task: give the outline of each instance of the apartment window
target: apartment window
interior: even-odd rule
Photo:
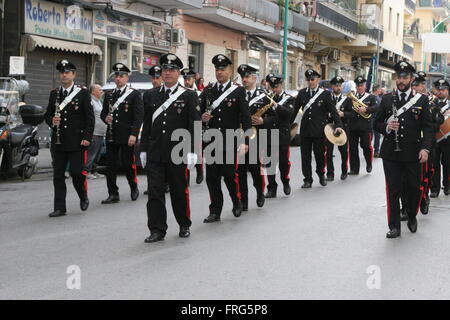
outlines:
[[[98,56],[98,59],[95,64],[94,75],[94,81],[95,83],[103,85],[105,82],[105,76],[106,58],[105,60],[106,54],[106,41],[103,39],[94,39],[94,44],[98,46],[99,46],[102,51],[103,54],[100,56]]]
[[[396,28],[396,35],[399,36],[399,31],[400,19],[400,15],[401,14],[397,13]]]
[[[388,31],[391,32],[392,30],[392,8],[389,8],[389,16],[388,27]]]
[[[188,43],[188,57],[189,69],[191,69],[198,73],[203,74],[203,45],[204,44],[196,42],[190,41]]]

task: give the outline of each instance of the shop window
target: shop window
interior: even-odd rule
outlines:
[[[203,72],[203,45],[204,44],[196,42],[190,41],[188,43],[188,67],[196,72],[200,73],[201,75]]]
[[[268,52],[267,54],[268,58],[267,61],[268,65],[267,69],[269,74],[270,73],[281,74],[282,62],[282,58],[281,53],[273,52]]]
[[[142,48],[140,47],[133,46],[132,49],[132,55],[131,70],[134,71],[142,72],[143,68],[142,62],[143,54]]]
[[[248,64],[253,67],[258,69],[258,72],[256,73],[259,73],[260,66],[261,60],[261,55],[260,51],[256,50],[249,49],[248,52]]]
[[[157,65],[159,65],[159,62],[160,54],[148,51],[144,51],[143,58],[143,73],[148,74],[149,69],[154,66]]]
[[[106,54],[106,50],[105,52],[106,45],[106,41],[104,40],[98,39],[94,39],[94,44],[98,46],[101,50],[103,54],[102,56],[97,56],[97,60],[95,65],[94,76],[94,82],[98,84],[103,85],[105,82],[105,76],[106,58],[105,60]]]

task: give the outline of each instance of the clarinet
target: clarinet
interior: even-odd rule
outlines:
[[[392,110],[394,121],[398,121],[397,109],[398,101],[397,93],[396,91],[394,95],[393,93],[393,99]],[[395,137],[394,139],[396,146],[394,150],[396,152],[400,152],[401,150],[399,146],[398,134],[398,130],[395,130]]]
[[[108,141],[110,143],[114,142],[113,135],[113,127],[112,122],[110,123],[108,123],[109,136]],[[109,115],[112,119],[113,117],[113,105],[112,107],[110,100],[109,103]]]
[[[61,116],[61,114],[59,108],[60,105],[59,101],[60,97],[60,93],[59,95],[60,90],[58,88],[55,104],[55,112],[54,117],[56,117],[60,118]],[[60,124],[59,124],[55,126],[56,128],[56,140],[55,144],[58,145],[62,144],[60,137]]]
[[[205,95],[206,97],[206,103],[205,112],[209,114],[211,114],[211,90],[213,87],[212,83],[209,83],[207,87],[203,91],[207,90]],[[206,139],[204,136],[205,132],[209,129],[209,122],[204,122],[203,125],[203,141],[206,143],[210,142],[210,139]]]

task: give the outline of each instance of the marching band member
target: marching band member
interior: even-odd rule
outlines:
[[[185,88],[178,83],[178,78],[183,65],[180,59],[175,54],[166,54],[160,57],[164,85],[159,88],[154,88],[149,91],[145,103],[146,115],[142,137],[143,142],[147,147],[145,159],[147,163],[148,191],[147,213],[150,236],[145,239],[146,244],[164,240],[167,229],[167,212],[165,204],[165,183],[169,184],[171,203],[176,220],[180,227],[179,236],[183,238],[189,237],[191,224],[190,213],[189,191],[187,181],[188,168],[193,168],[196,162],[196,155],[194,151],[194,121],[200,121],[198,98],[194,92]],[[172,157],[172,149],[181,141],[172,141],[172,133],[178,129],[185,129],[189,131],[191,138],[191,151],[181,164],[176,163]]]
[[[330,80],[330,83],[332,87],[332,102],[336,109],[342,122],[344,130],[348,137],[348,118],[351,117],[352,107],[351,100],[344,96],[342,92],[342,85],[344,81],[343,77],[337,76]],[[348,140],[344,145],[338,147],[341,157],[341,175],[340,179],[345,180],[348,175],[349,146],[349,145]],[[326,142],[327,158],[327,181],[334,181],[334,171],[333,156],[334,144],[327,140]],[[330,119],[331,123],[333,121]]]
[[[359,144],[363,150],[364,157],[366,162],[366,170],[369,174],[372,170],[373,155],[372,138],[372,119],[364,117],[364,116],[352,109],[352,115],[349,121],[349,131],[350,163],[350,175],[358,175],[360,168],[359,147],[358,149]],[[377,104],[375,96],[366,92],[366,78],[359,76],[355,79],[356,89],[356,97],[368,107],[359,107],[361,113],[368,115],[374,114],[377,109]]]
[[[254,115],[256,111],[270,103],[265,91],[256,87],[257,81],[256,74],[257,70],[249,65],[243,64],[238,67],[238,72],[241,76],[242,82],[246,92],[246,99],[248,103],[250,113],[252,116],[252,123],[255,127],[257,131],[255,138],[259,142],[259,135],[258,133],[260,128],[266,128],[271,129],[271,124],[275,122],[276,116],[275,111],[270,108],[265,114],[260,117]],[[250,152],[245,155],[245,163],[239,165],[238,170],[243,211],[248,211],[248,193],[247,172],[250,172],[257,195],[256,203],[258,207],[263,207],[265,202],[264,193],[265,183],[264,176],[262,172],[260,157],[259,145],[256,150],[250,150]],[[249,153],[252,152],[256,152],[256,163],[249,163],[251,159],[250,160]]]
[[[224,200],[221,185],[221,178],[223,177],[233,203],[233,207],[232,212],[235,217],[239,217],[242,212],[242,207],[237,168],[237,161],[233,163],[226,163],[226,154],[231,152],[234,156],[234,159],[237,159],[237,152],[244,153],[248,151],[248,144],[243,144],[239,145],[236,151],[235,139],[228,141],[226,134],[226,130],[239,130],[242,124],[242,129],[246,131],[251,128],[251,121],[245,89],[231,81],[232,70],[231,66],[232,62],[229,58],[222,54],[219,54],[213,57],[212,62],[215,66],[217,82],[205,88],[200,97],[200,104],[202,115],[202,121],[208,124],[210,129],[216,129],[221,131],[223,140],[223,150],[215,150],[223,153],[219,158],[223,159],[222,163],[206,163],[206,181],[210,195],[211,203],[209,207],[209,213],[208,217],[204,219],[204,223],[208,223],[220,221]]]
[[[56,69],[59,71],[61,86],[55,89],[50,92],[49,103],[45,115],[46,122],[52,129],[51,148],[54,172],[53,178],[54,192],[54,211],[49,214],[49,217],[57,217],[66,215],[66,195],[67,191],[65,181],[65,172],[68,162],[70,165],[70,174],[72,178],[74,187],[80,199],[80,207],[82,211],[88,210],[89,202],[87,192],[87,173],[83,168],[86,163],[87,157],[87,148],[91,142],[95,125],[95,118],[89,91],[84,87],[75,84],[74,80],[76,76],[76,66],[68,60],[62,60],[57,63]]]
[[[300,126],[300,138],[302,165],[302,170],[304,177],[304,183],[301,188],[311,188],[313,183],[311,161],[312,163],[312,152],[314,152],[316,163],[316,172],[319,177],[320,184],[324,186],[328,185],[325,176],[326,154],[326,149],[324,129],[329,117],[331,117],[336,126],[335,133],[337,135],[343,131],[342,126],[342,122],[336,109],[332,102],[331,93],[329,91],[319,88],[320,74],[314,70],[309,69],[305,72],[305,76],[308,82],[308,87],[300,90],[296,99],[295,110],[293,116],[293,120],[301,109],[303,113]]]
[[[433,136],[430,113],[428,107],[428,97],[421,94],[415,94],[411,89],[415,68],[405,61],[396,64],[395,69],[397,76],[396,82],[397,88],[394,92],[383,97],[375,120],[374,129],[384,135],[380,155],[383,160],[383,165],[386,179],[388,222],[389,230],[385,237],[390,238],[400,237],[401,232],[399,200],[403,185],[405,185],[407,204],[408,221],[407,226],[414,234],[417,230],[417,222],[416,215],[418,211],[421,198],[421,163],[426,163],[431,148]]]
[[[291,194],[290,178],[289,176],[291,164],[290,159],[290,127],[292,115],[294,110],[295,98],[285,92],[284,87],[283,78],[278,75],[270,74],[265,77],[270,89],[274,94],[273,100],[277,103],[276,107],[276,118],[273,118],[272,122],[279,131],[279,141],[278,146],[268,145],[268,155],[276,159],[278,158],[278,165],[280,173],[280,179],[283,184],[283,192],[287,195]],[[277,189],[278,185],[276,181],[276,163],[272,162],[268,168],[268,182],[266,198],[275,198],[277,195]],[[278,153],[277,157],[272,156],[274,152]]]
[[[450,138],[444,136],[436,145],[434,161],[434,174],[432,180],[430,197],[434,198],[438,197],[441,187],[441,172],[442,174],[442,183],[445,195],[450,195]],[[439,132],[439,127],[444,121],[444,117],[448,117],[450,114],[450,104],[449,97],[450,85],[448,81],[444,79],[439,79],[433,84],[438,90],[437,96],[433,103],[441,116],[441,123],[437,124],[435,132]],[[440,169],[442,164],[442,170]]]
[[[119,189],[116,182],[117,178],[117,161],[120,155],[122,165],[125,170],[127,179],[131,190],[131,200],[136,201],[139,195],[136,164],[135,161],[135,145],[141,128],[143,117],[143,102],[140,92],[131,88],[128,84],[130,69],[122,63],[115,63],[112,68],[115,76],[115,82],[117,86],[113,91],[105,96],[101,118],[108,126],[106,141],[107,176],[108,198],[102,201],[102,204],[108,204],[120,202]]]

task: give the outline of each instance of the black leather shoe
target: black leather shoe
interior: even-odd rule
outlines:
[[[120,199],[119,195],[109,195],[107,199],[102,201],[101,204],[106,204],[117,203],[121,200]]]
[[[188,227],[180,227],[179,237],[184,238],[188,238],[190,235],[190,228]]]
[[[257,193],[257,197],[256,201],[257,207],[263,207],[265,203],[265,197],[263,193],[259,193],[258,195]]]
[[[407,221],[408,219],[408,214],[406,210],[406,208],[401,208],[400,211],[400,221]]]
[[[145,192],[144,190],[144,195],[148,195],[148,190],[146,190]]]
[[[372,165],[373,164],[368,164],[366,167],[366,169],[367,173],[371,173],[373,168]]]
[[[132,201],[136,201],[138,199],[139,195],[139,190],[136,186],[136,188],[133,188],[131,191],[131,199]]]
[[[409,229],[412,233],[416,233],[417,229],[417,220],[415,216],[414,218],[408,221],[407,225]]]
[[[165,235],[161,233],[157,232],[152,232],[151,235],[144,240],[145,243],[152,243],[164,240]]]
[[[203,174],[197,174],[196,180],[196,184],[201,184],[203,180],[204,179]]]
[[[66,211],[64,210],[60,210],[58,209],[54,211],[49,214],[49,217],[57,217],[64,216],[66,215]]]
[[[359,175],[359,173],[354,171],[351,171],[347,174],[350,175]]]
[[[374,152],[374,158],[379,158],[379,152]]]
[[[291,191],[291,188],[289,183],[285,183],[284,185],[283,183],[283,190],[285,194],[286,195],[290,195]]]
[[[210,223],[218,221],[220,221],[220,215],[215,214],[211,214],[206,218],[205,218],[203,222],[206,223]]]
[[[450,195],[450,187],[444,187],[444,193],[446,196]]]
[[[334,175],[327,175],[327,176],[326,180],[329,181],[334,181]]]
[[[239,203],[233,206],[232,212],[235,217],[240,217],[242,212],[242,205],[239,201]]]
[[[430,198],[437,198],[439,196],[439,192],[432,191],[431,193],[430,191]]]
[[[89,199],[87,198],[83,199],[80,199],[80,208],[82,211],[86,211],[88,209],[89,205]]]
[[[327,180],[324,175],[319,178],[319,183],[323,186],[327,186]]]
[[[300,187],[305,189],[306,188],[312,188],[312,183],[310,182],[304,182],[304,184]]]
[[[386,235],[386,238],[395,238],[400,237],[401,233],[400,229],[394,228],[390,230],[389,231]]]
[[[430,200],[427,196],[424,200],[423,198],[420,205],[420,210],[423,215],[427,215],[429,211],[429,208]]]
[[[278,193],[274,190],[268,190],[265,196],[263,197],[268,198],[275,198],[277,197],[276,193]]]
[[[242,203],[242,211],[248,211],[248,204],[243,202]]]
[[[348,175],[347,171],[346,173],[342,173],[340,179],[342,180],[346,180],[348,176]]]

